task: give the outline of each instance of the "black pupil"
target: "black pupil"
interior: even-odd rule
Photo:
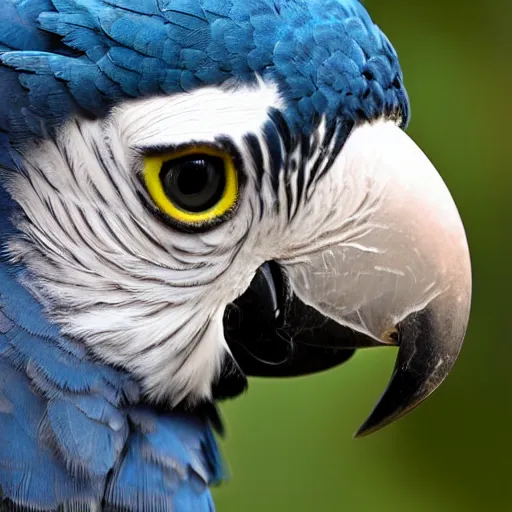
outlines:
[[[208,155],[200,155],[196,154],[164,162],[161,169],[160,176],[164,191],[168,198],[180,209],[195,213],[203,212],[213,207],[221,200],[226,186],[226,181],[224,161],[220,158]]]

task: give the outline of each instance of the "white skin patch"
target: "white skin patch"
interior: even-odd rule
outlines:
[[[336,252],[341,247],[352,247],[354,254],[371,254],[371,260],[358,259],[362,271],[398,279],[401,274],[418,275],[429,256],[409,254],[407,258],[393,262],[382,256],[393,239],[365,239],[383,214],[383,223],[387,218],[381,195],[395,178],[388,167],[369,169],[381,163],[363,144],[348,143],[327,174],[299,198],[296,177],[280,172],[277,196],[272,186],[269,155],[261,132],[271,108],[284,109],[274,85],[261,82],[253,88],[207,88],[186,94],[125,102],[116,108],[107,119],[96,121],[76,119],[63,126],[57,137],[24,151],[24,164],[29,180],[21,172],[10,179],[7,187],[26,215],[16,223],[25,236],[8,242],[13,259],[23,261],[33,275],[27,285],[66,334],[81,340],[103,361],[121,366],[138,378],[150,398],[174,404],[186,399],[192,402],[211,397],[211,386],[219,372],[222,359],[229,350],[224,339],[223,317],[226,306],[246,290],[257,268],[266,260],[280,260],[287,267],[298,294],[305,300],[349,326],[354,320],[334,314],[347,302],[352,305],[359,278],[353,279],[354,259],[346,254],[332,266],[327,250]],[[194,142],[215,144],[219,136],[229,140],[237,149],[244,164],[245,179],[236,213],[222,224],[204,233],[186,233],[171,227],[151,214],[140,196],[141,152]],[[396,320],[405,314],[405,305],[421,304],[439,289],[425,281],[421,289],[398,290],[400,297],[394,308],[379,302],[381,308]],[[320,252],[323,264],[313,266],[320,272],[333,268],[339,276],[353,276],[343,281],[332,281],[326,294],[321,280],[302,265],[303,281],[295,271],[301,261],[313,262]],[[257,137],[263,150],[264,173],[261,184],[244,137],[249,133]],[[376,130],[399,131],[392,122],[382,121],[356,129],[348,141],[366,136],[371,140]],[[318,152],[305,165],[306,183]],[[287,200],[298,213],[291,221],[287,213]],[[364,316],[356,328],[364,331],[371,328]],[[355,297],[362,302],[357,312],[364,312],[364,295]],[[322,139],[326,127],[321,123],[317,135]],[[406,135],[392,142],[406,144]],[[349,283],[336,295],[340,282]],[[286,179],[293,195],[286,196]],[[432,266],[439,264],[436,252]],[[328,300],[328,308],[318,302]]]

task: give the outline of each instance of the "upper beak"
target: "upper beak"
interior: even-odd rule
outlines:
[[[356,435],[365,435],[383,427],[411,410],[429,396],[443,381],[453,367],[462,345],[468,322],[471,298],[471,267],[465,232],[454,202],[446,186],[428,159],[408,136],[392,122],[378,122],[357,127],[346,142],[343,150],[326,179],[318,187],[340,186],[342,191],[334,204],[330,205],[329,229],[319,233],[308,246],[298,247],[292,257],[280,259],[273,267],[274,278],[254,284],[258,290],[251,303],[255,304],[259,295],[266,304],[274,302],[279,313],[264,323],[296,346],[308,345],[322,351],[324,369],[346,359],[354,349],[366,346],[398,345],[398,356],[389,385],[371,414]],[[261,368],[241,366],[248,373],[262,374]],[[296,328],[308,324],[308,318],[312,319],[311,329]],[[281,276],[276,279],[276,268],[280,268]],[[343,359],[339,354],[342,349],[346,355]]]

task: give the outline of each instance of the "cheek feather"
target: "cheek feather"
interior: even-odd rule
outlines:
[[[240,92],[209,89],[190,94],[178,100],[173,97],[129,102],[119,107],[106,120],[90,121],[76,118],[65,125],[55,138],[25,149],[23,156],[24,173],[19,173],[9,182],[9,190],[23,212],[16,222],[21,235],[9,240],[10,255],[25,265],[31,277],[24,283],[41,302],[48,316],[59,325],[65,334],[84,342],[97,357],[106,362],[124,367],[139,379],[150,397],[175,404],[183,400],[195,401],[208,398],[226,352],[222,321],[225,307],[245,290],[262,259],[247,247],[257,238],[253,221],[255,209],[251,201],[242,201],[232,219],[210,231],[199,234],[181,232],[166,225],[149,213],[138,190],[140,152],[155,144],[167,146],[190,142],[191,133],[208,118],[208,133],[196,132],[196,137],[233,137],[232,144],[242,143],[245,137],[244,128],[260,132],[269,109],[280,105],[275,86],[260,85]],[[250,197],[254,178],[251,173],[244,190],[245,197]],[[188,116],[187,130],[183,131],[182,116]],[[206,115],[209,109],[218,110],[219,116]]]

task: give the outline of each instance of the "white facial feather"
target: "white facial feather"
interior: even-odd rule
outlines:
[[[261,82],[253,88],[207,88],[175,96],[129,101],[120,105],[104,120],[75,119],[63,126],[55,140],[47,140],[24,151],[24,171],[11,177],[8,188],[26,215],[16,222],[23,235],[8,241],[13,259],[22,260],[31,272],[31,279],[25,285],[34,293],[65,334],[84,342],[97,357],[108,363],[120,365],[139,379],[150,398],[175,404],[186,398],[190,403],[210,397],[212,384],[228,349],[223,334],[223,317],[226,306],[245,291],[258,267],[266,260],[288,260],[341,240],[350,215],[367,213],[356,209],[359,201],[368,194],[374,198],[380,191],[379,183],[344,183],[344,172],[339,166],[301,191],[295,174],[279,172],[277,191],[273,188],[268,147],[261,129],[269,119],[269,109],[284,109],[275,86]],[[238,150],[244,163],[245,182],[234,217],[204,233],[184,233],[155,218],[139,195],[143,152],[193,142],[215,144],[219,137],[228,139]],[[260,183],[245,135],[254,134],[262,149],[264,170]],[[308,184],[313,165],[320,153],[319,145],[310,155],[303,172]],[[322,141],[326,132],[323,122],[313,136]],[[328,156],[333,149],[334,139],[322,151]],[[290,158],[301,159],[300,146]],[[317,171],[322,176],[327,158]],[[291,220],[289,211],[298,212]],[[345,186],[354,187],[348,195]]]
[[[25,236],[8,242],[13,258],[22,260],[32,272],[32,279],[25,284],[40,300],[65,334],[83,341],[104,362],[121,365],[140,379],[150,397],[175,404],[185,398],[193,402],[210,396],[211,386],[227,348],[224,338],[222,321],[225,307],[246,289],[256,269],[264,260],[251,249],[258,230],[252,230],[256,199],[250,176],[235,218],[211,231],[199,234],[184,233],[169,227],[151,215],[137,194],[136,184],[142,169],[141,148],[165,147],[195,141],[212,144],[220,134],[241,147],[244,134],[260,132],[268,117],[268,109],[282,106],[275,87],[261,83],[257,87],[238,89],[203,89],[188,94],[127,102],[118,107],[103,121],[72,120],[63,127],[55,140],[48,140],[26,150],[24,156],[24,172],[12,177],[9,183],[10,192],[23,208],[26,218],[17,224]]]
[[[121,138],[134,148],[145,148],[164,147],[193,141],[212,142],[221,135],[231,140],[238,146],[246,134],[251,133],[258,134],[268,119],[268,113],[271,108],[280,109],[284,107],[283,103],[274,84],[259,81],[257,86],[250,88],[246,87],[234,88],[202,88],[191,93],[168,97],[145,99],[125,103],[114,110],[113,117],[119,129]]]

